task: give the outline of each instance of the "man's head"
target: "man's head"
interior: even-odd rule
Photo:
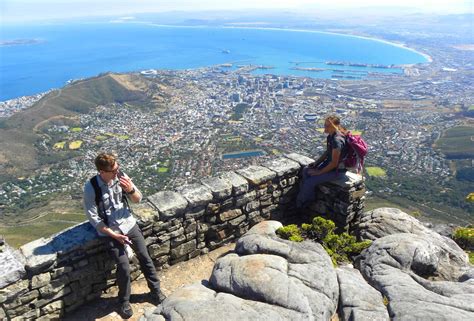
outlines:
[[[95,165],[102,179],[106,182],[113,180],[116,176],[119,170],[119,165],[116,156],[112,154],[106,153],[100,153],[95,159]]]

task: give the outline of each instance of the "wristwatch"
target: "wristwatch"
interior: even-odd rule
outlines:
[[[135,187],[134,186],[130,192],[128,192],[126,193],[130,195],[135,193],[136,191]]]

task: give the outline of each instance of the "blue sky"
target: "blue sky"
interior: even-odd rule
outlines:
[[[311,10],[334,8],[338,9],[345,8],[358,8],[366,6],[415,8],[419,11],[443,13],[473,12],[473,6],[474,0],[399,0],[395,1],[365,0],[333,0],[329,1],[315,0],[240,0],[234,1],[198,0],[87,0],[0,0],[1,20],[5,22],[25,22],[35,20],[57,19],[86,16],[117,15],[127,15],[144,12],[163,12],[176,10],[182,11],[217,10],[266,9],[291,9],[296,10],[313,9]]]

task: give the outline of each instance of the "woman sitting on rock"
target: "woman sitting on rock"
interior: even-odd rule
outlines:
[[[315,200],[315,187],[316,185],[336,179],[340,173],[344,174],[346,170],[344,163],[339,161],[344,157],[346,151],[346,142],[345,135],[347,131],[344,127],[341,126],[339,117],[332,115],[325,118],[324,131],[327,135],[327,149],[323,154],[316,162],[305,167],[303,170],[299,193],[297,197],[297,208],[300,209],[305,207]]]

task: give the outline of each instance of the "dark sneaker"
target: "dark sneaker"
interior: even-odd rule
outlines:
[[[128,319],[132,317],[133,313],[132,307],[131,306],[129,302],[123,302],[120,309],[120,314],[123,319]]]
[[[160,291],[150,291],[150,296],[153,301],[154,302],[152,303],[159,304],[165,300],[166,298],[166,296]]]

